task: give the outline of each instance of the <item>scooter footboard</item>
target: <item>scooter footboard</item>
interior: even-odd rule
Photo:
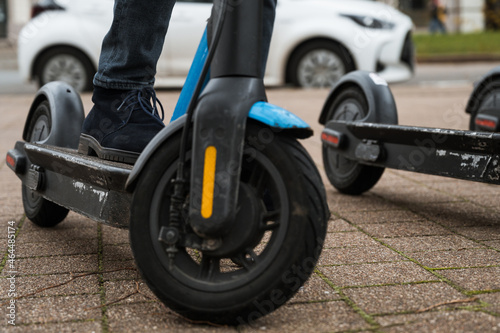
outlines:
[[[348,159],[366,165],[390,168],[487,183],[500,184],[500,134],[483,132],[391,125],[355,122],[330,121],[322,133],[322,140],[325,145]]]
[[[76,150],[36,144],[32,144],[19,141],[14,148],[8,152],[8,165],[22,181],[23,185],[38,195],[61,206],[108,225],[117,227],[128,228],[131,199],[132,195],[124,190],[124,184],[130,173],[132,166],[106,161],[91,157],[78,154]]]

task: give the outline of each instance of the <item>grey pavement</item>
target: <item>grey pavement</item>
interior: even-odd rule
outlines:
[[[431,63],[418,63],[415,69],[415,74],[413,78],[408,81],[400,84],[405,85],[431,86],[438,87],[454,86],[467,85],[476,81],[493,68],[500,65],[500,61],[492,61],[488,62],[469,62]]]
[[[0,44],[0,94],[27,94],[29,93],[34,94],[38,88],[36,84],[32,82],[26,82],[22,80],[17,70],[18,67],[16,49],[13,45],[5,43]]]
[[[325,332],[500,332],[500,188],[495,186],[399,171],[388,170],[372,190],[361,196],[345,196],[335,191],[324,176],[319,135],[321,127],[317,122],[318,114],[327,95],[328,90],[271,89],[268,93],[270,102],[285,107],[307,121],[315,130],[315,136],[302,142],[313,158],[324,179],[331,216],[325,245],[316,270],[311,278],[292,300],[271,314],[248,326],[224,327],[193,323],[180,317],[157,300],[144,283],[136,270],[126,231],[104,226],[74,213],[70,214],[64,222],[51,229],[41,229],[25,218],[21,200],[20,182],[0,159],[0,277],[0,332]],[[451,85],[393,85],[393,90],[401,124],[467,129],[468,118],[463,111],[472,85],[463,83]],[[20,138],[33,94],[0,94],[0,157]],[[16,227],[15,248],[16,281],[13,285],[16,295],[15,326],[9,325],[7,316],[11,284],[9,280],[8,251],[8,227],[11,222]],[[172,110],[179,92],[162,90],[158,95],[167,110]],[[91,107],[90,95],[85,93],[82,97],[86,110]]]

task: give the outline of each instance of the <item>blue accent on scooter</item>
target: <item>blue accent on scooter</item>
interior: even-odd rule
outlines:
[[[300,118],[287,110],[272,104],[265,102],[256,102],[252,107],[249,113],[249,117],[253,119],[273,127],[285,129],[289,129],[293,128],[298,129],[307,129],[311,127],[308,124]]]
[[[194,93],[195,88],[200,76],[205,62],[208,55],[208,48],[207,33],[206,28],[202,37],[194,57],[194,59],[187,76],[183,87],[170,121],[174,121],[186,113],[188,107],[192,97]],[[208,75],[205,79],[204,85],[205,87],[209,79],[210,75]]]

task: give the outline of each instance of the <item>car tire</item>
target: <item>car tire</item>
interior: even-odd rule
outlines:
[[[313,88],[331,87],[345,74],[356,69],[352,58],[346,48],[336,42],[324,40],[316,40],[304,44],[294,51],[290,59],[287,73],[288,81],[298,87]]]
[[[39,56],[35,70],[35,74],[40,87],[49,82],[56,81],[63,81],[71,85],[78,91],[82,92],[87,91],[91,91],[93,88],[92,80],[95,73],[95,69],[88,57],[80,51],[74,48],[61,46],[49,49]]]

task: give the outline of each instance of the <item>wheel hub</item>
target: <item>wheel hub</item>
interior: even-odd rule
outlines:
[[[256,194],[252,188],[244,183],[240,183],[240,187],[238,199],[237,213],[232,228],[222,239],[222,245],[215,250],[204,252],[209,255],[216,257],[231,257],[241,252],[248,247],[253,248],[259,242],[262,237],[263,233],[260,227],[262,219],[261,218],[263,211],[262,203],[258,199]]]
[[[50,132],[50,121],[47,116],[43,115],[36,119],[35,124],[33,127],[32,132],[29,137],[29,142],[37,142],[39,143],[44,141],[49,136]],[[34,207],[35,207],[41,203],[39,202],[43,199],[42,196],[27,187],[26,188],[26,199],[27,203]]]
[[[333,53],[326,50],[317,50],[310,53],[304,58],[299,66],[299,76],[304,86],[321,87],[331,85],[339,79],[345,72],[345,70],[340,59]]]

